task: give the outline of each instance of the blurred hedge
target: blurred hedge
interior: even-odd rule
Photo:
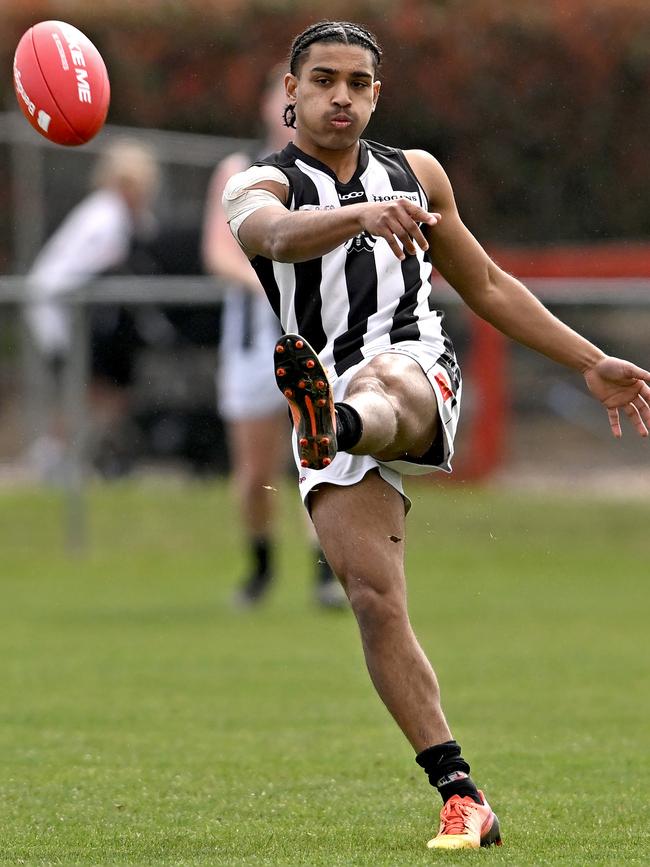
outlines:
[[[646,0],[484,0],[371,0],[330,0],[327,16],[362,21],[376,31],[386,50],[381,107],[367,134],[393,144],[430,148],[449,170],[465,220],[486,240],[533,243],[614,237],[640,237],[650,234],[650,164],[647,140],[650,127],[650,3]],[[109,66],[113,92],[110,120],[116,123],[239,135],[255,134],[258,91],[268,66],[285,56],[293,34],[323,15],[322,3],[283,0],[142,0],[129,4],[112,0],[91,4],[84,0],[4,0],[0,60],[6,72],[0,83],[0,99],[9,100],[12,49],[24,28],[40,19],[59,17],[83,29],[98,44]]]

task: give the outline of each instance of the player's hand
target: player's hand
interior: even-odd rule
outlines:
[[[588,387],[592,393],[606,408],[612,433],[615,437],[620,438],[622,434],[619,415],[619,410],[623,411],[641,436],[647,437],[650,424],[650,372],[624,360],[607,356],[583,373]]]
[[[384,238],[398,259],[403,260],[406,255],[416,255],[416,246],[426,251],[429,245],[419,224],[434,226],[442,218],[439,213],[428,212],[407,199],[397,199],[364,206],[361,218],[362,227],[371,235]]]

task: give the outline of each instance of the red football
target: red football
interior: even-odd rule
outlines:
[[[93,44],[81,31],[66,23],[58,21],[44,21],[33,26],[21,38],[14,56],[14,87],[20,108],[34,129],[50,141],[67,146],[84,144],[99,132],[106,118],[110,99],[110,88],[106,67],[100,54]]]

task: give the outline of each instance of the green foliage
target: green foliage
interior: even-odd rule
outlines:
[[[650,124],[650,4],[645,0],[567,0],[561,3],[540,3],[536,0],[410,0],[380,2],[331,0],[326,15],[361,20],[375,30],[386,48],[383,103],[369,130],[369,135],[398,145],[428,148],[438,155],[450,173],[464,217],[484,240],[535,243],[564,240],[642,237],[650,233],[650,202],[645,192],[650,182],[646,135]],[[324,14],[321,4],[304,0],[246,0],[107,2],[23,0],[9,4],[0,60],[7,70],[18,34],[32,21],[58,14],[85,30],[99,45],[107,60],[114,89],[110,119],[117,123],[249,136],[256,133],[257,97],[267,69],[285,55],[294,34]],[[8,75],[0,88],[10,87]]]
[[[228,606],[232,585],[243,564],[227,487],[150,484],[93,489],[89,502],[92,547],[84,558],[71,559],[62,551],[60,500],[44,493],[4,491],[0,503],[3,555],[0,623],[2,860],[10,864],[361,865],[431,865],[424,843],[435,827],[436,799],[403,739],[370,687],[351,614],[321,614],[310,602],[312,565],[304,542],[295,540],[300,508],[293,486],[277,495],[282,517],[279,583],[266,608],[237,613]],[[648,788],[650,784],[647,671],[647,505],[631,503],[515,496],[424,484],[413,488],[414,507],[408,519],[411,610],[417,634],[438,668],[449,719],[502,821],[505,844],[499,851],[436,856],[436,863],[534,865],[647,864],[650,859]]]

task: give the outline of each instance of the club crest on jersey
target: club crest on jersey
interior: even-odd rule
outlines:
[[[377,239],[366,231],[364,231],[346,242],[345,247],[347,253],[366,252],[372,252],[377,241]]]

